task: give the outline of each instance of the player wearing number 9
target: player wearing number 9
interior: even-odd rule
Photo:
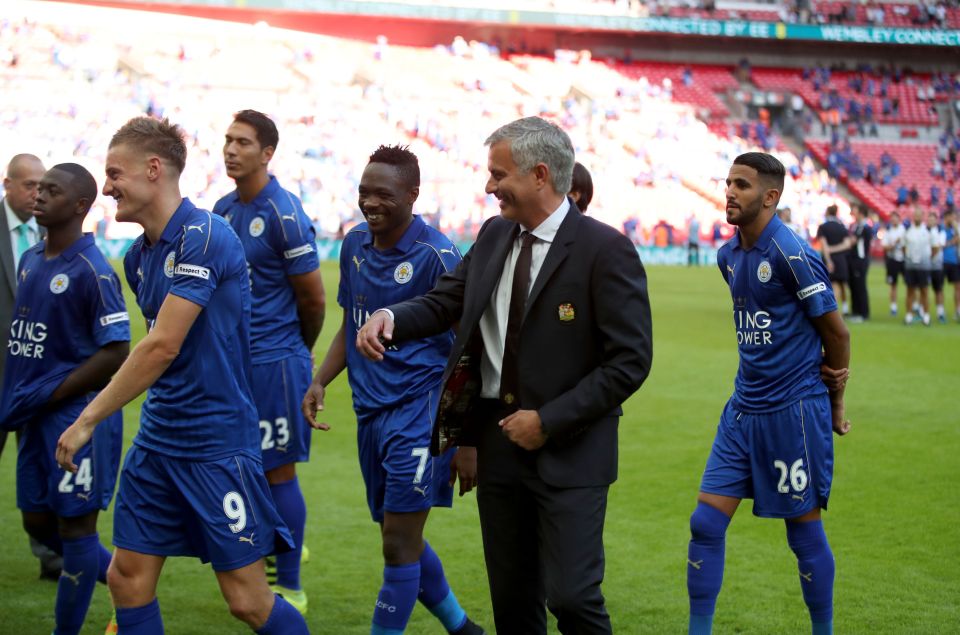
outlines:
[[[39,224],[47,229],[47,239],[26,251],[21,259],[0,410],[0,426],[8,430],[24,426],[17,459],[17,503],[22,512],[25,530],[33,537],[63,557],[63,571],[58,585],[55,615],[57,634],[79,633],[97,581],[105,582],[110,553],[101,545],[96,529],[98,512],[108,506],[113,494],[122,443],[122,417],[119,411],[108,417],[91,441],[79,448],[75,458],[78,468],[75,473],[62,471],[54,461],[57,439],[122,363],[129,350],[130,328],[118,277],[96,246],[92,235],[82,233],[82,223],[97,194],[97,185],[91,174],[78,164],[59,164],[42,176],[34,214]]]
[[[134,241],[124,260],[125,275],[150,329],[112,379],[60,437],[56,459],[63,468],[77,472],[76,455],[102,420],[150,388],[141,411],[141,425],[124,462],[114,513],[114,556],[107,575],[120,633],[158,634],[164,631],[155,590],[166,556],[192,556],[210,562],[232,614],[261,634],[299,635],[308,632],[302,616],[284,598],[273,595],[266,582],[263,556],[293,548],[293,541],[276,510],[262,469],[258,420],[250,389],[250,282],[240,240],[224,219],[198,208],[180,195],[179,180],[187,156],[181,128],[167,122],[141,117],[130,120],[112,138],[107,155],[104,193],[117,199],[117,220],[141,224],[145,233]]]
[[[736,235],[718,251],[718,266],[730,290],[740,358],[734,393],[724,408],[702,480],[696,509],[691,516],[687,576],[690,610],[689,633],[709,633],[723,574],[726,529],[742,498],[754,498],[754,515],[785,519],[788,543],[797,556],[802,593],[809,610],[814,635],[832,632],[834,560],[822,526],[821,511],[827,507],[832,478],[833,457],[832,430],[842,435],[850,429],[844,417],[844,392],[850,355],[849,334],[839,313],[825,266],[818,255],[774,214],[784,186],[785,167],[770,154],[748,153],[736,158],[727,178],[727,221],[737,227]]]

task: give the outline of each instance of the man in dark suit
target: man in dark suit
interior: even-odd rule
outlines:
[[[434,434],[434,452],[454,443],[461,446],[457,459],[462,492],[472,487],[471,455],[477,458],[478,500],[484,549],[497,633],[534,635],[546,632],[545,603],[555,616],[562,633],[610,633],[611,627],[600,586],[604,573],[603,530],[608,488],[617,475],[617,430],[622,403],[640,387],[652,365],[651,322],[645,273],[634,246],[619,232],[579,212],[567,197],[575,155],[569,137],[555,125],[532,116],[501,127],[488,138],[490,176],[485,190],[499,199],[501,215],[484,223],[473,247],[456,270],[441,277],[431,293],[374,313],[357,334],[357,349],[375,361],[391,354],[384,346],[425,337],[458,324],[457,337],[446,367]]]
[[[32,214],[37,199],[39,183],[45,172],[44,166],[39,158],[30,154],[18,154],[13,157],[7,167],[3,183],[4,196],[0,203],[0,289],[0,329],[3,334],[4,352],[9,334],[17,285],[17,265],[22,254],[41,239],[41,233]],[[31,538],[31,549],[41,562],[41,577],[55,580],[59,578],[62,560],[58,555]],[[0,435],[0,455],[3,451],[8,434],[4,430]],[[0,358],[0,384],[3,378],[6,355],[2,354]]]

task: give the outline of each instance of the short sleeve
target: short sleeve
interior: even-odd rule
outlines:
[[[135,240],[124,256],[123,263],[125,277],[128,285],[136,297],[138,294],[140,280],[137,274],[137,269],[139,265],[139,257],[141,248],[141,244],[140,240]]]
[[[316,233],[315,229],[303,210],[299,200],[284,190],[283,195],[283,206],[275,210],[279,229],[278,235],[279,241],[279,254],[282,259],[284,272],[288,276],[297,275],[311,272],[319,268],[319,260],[316,247]]]
[[[349,233],[344,239],[341,246],[339,262],[340,270],[340,274],[337,298],[337,304],[346,309],[349,304],[349,291],[348,287],[349,281],[349,274],[348,267],[350,264],[350,253],[352,249],[350,245],[351,241],[351,236]]]
[[[793,235],[783,244],[778,243],[781,256],[775,259],[778,267],[778,273],[785,288],[796,296],[808,317],[817,317],[838,309],[827,270],[820,256],[802,240]]]
[[[173,280],[169,292],[192,302],[202,307],[206,307],[219,283],[225,274],[226,260],[225,255],[229,249],[243,249],[223,219],[214,216],[209,212],[202,212],[192,216],[184,227],[184,233],[175,260]]]
[[[722,248],[717,251],[717,265],[722,277],[727,284],[729,284],[729,280],[727,274],[726,263],[727,259],[726,257],[727,251]]]
[[[105,262],[100,272],[94,271],[90,274],[95,276],[93,291],[90,295],[92,314],[93,339],[98,346],[102,347],[112,342],[125,341],[130,341],[130,320],[123,297],[119,278]]]

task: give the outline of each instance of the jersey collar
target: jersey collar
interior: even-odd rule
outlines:
[[[95,244],[95,240],[92,233],[84,233],[83,235],[59,255],[69,261],[73,259],[79,252],[86,248]]]
[[[188,198],[184,197],[180,205],[175,212],[162,232],[159,242],[170,243],[174,241],[178,233],[182,228],[186,221],[186,219],[190,212],[196,209],[192,202]]]
[[[766,226],[758,239],[752,248],[766,249],[770,242],[773,235],[783,224],[775,213]],[[740,242],[740,232],[738,228],[729,242],[732,249],[742,249]]]
[[[405,253],[413,246],[425,225],[420,215],[414,214],[411,222],[398,242],[392,249]],[[365,242],[365,246],[373,246],[374,235],[368,230]]]
[[[268,175],[269,178],[268,182],[255,197],[250,204],[255,205],[261,204],[269,198],[274,197],[279,187],[278,181],[274,175]],[[239,194],[235,190],[234,194],[239,202]]]

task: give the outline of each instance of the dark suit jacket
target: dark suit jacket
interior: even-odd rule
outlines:
[[[10,233],[2,198],[0,198],[0,329],[2,329],[4,344],[8,339],[16,291],[16,269],[14,256],[10,240]],[[2,382],[5,367],[6,355],[6,344],[0,356],[0,382]]]
[[[468,408],[461,444],[477,443],[481,484],[486,478],[512,478],[519,469],[535,469],[543,481],[557,487],[607,486],[617,478],[617,430],[622,403],[639,388],[649,373],[652,357],[651,319],[644,270],[634,245],[618,231],[581,213],[572,205],[549,250],[528,297],[519,348],[520,408],[538,410],[549,439],[539,451],[527,452],[507,441],[493,422],[470,418],[477,408]],[[476,241],[456,270],[441,277],[431,293],[390,307],[395,316],[394,341],[416,339],[443,331],[459,321],[457,336],[443,378],[445,388],[464,353],[475,350],[480,336],[479,321],[489,302],[520,226],[497,216],[483,224]],[[437,423],[444,426],[445,412],[438,412]]]

